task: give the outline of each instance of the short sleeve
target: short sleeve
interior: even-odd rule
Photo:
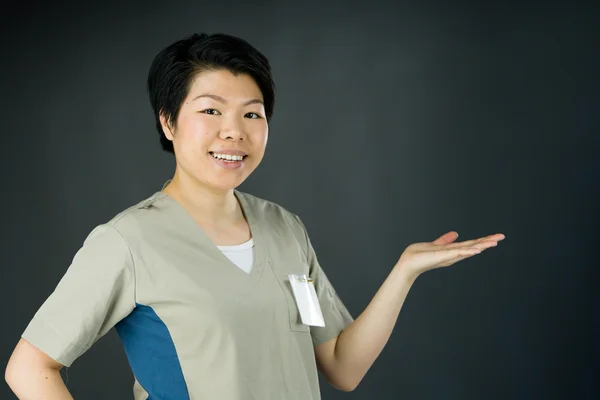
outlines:
[[[325,327],[310,326],[310,331],[314,346],[324,343],[338,336],[347,326],[353,322],[353,318],[339,297],[336,292],[319,263],[305,227],[299,217],[295,215],[295,217],[301,226],[304,233],[304,244],[306,251],[307,261],[309,265],[309,275],[313,281],[325,323]]]
[[[68,367],[118,322],[129,314],[135,306],[134,268],[131,254],[128,246],[119,232],[112,225],[104,224],[96,227],[88,236],[74,257],[71,264],[51,295],[47,298],[28,325],[22,335],[23,338],[55,360]]]

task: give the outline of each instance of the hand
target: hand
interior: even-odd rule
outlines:
[[[410,244],[398,260],[395,268],[402,271],[410,277],[414,279],[424,272],[431,269],[449,266],[461,260],[480,253],[488,248],[496,246],[498,242],[506,237],[502,234],[496,234],[478,239],[454,243],[458,236],[458,232],[450,231],[432,242]]]

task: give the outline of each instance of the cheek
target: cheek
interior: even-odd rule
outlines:
[[[210,145],[212,140],[211,131],[211,127],[209,126],[203,121],[199,119],[189,119],[187,120],[183,120],[178,131],[179,139],[178,137],[179,145],[182,151],[195,153],[208,151],[206,150]]]
[[[268,129],[267,132],[263,135],[263,139],[262,143],[263,151],[266,148],[268,140]]]
[[[252,137],[253,135],[252,141],[258,146],[263,148],[267,146],[266,145],[268,140],[268,132],[269,134],[268,126],[264,127],[260,127],[262,128],[254,130]]]

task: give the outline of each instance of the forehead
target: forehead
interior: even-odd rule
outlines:
[[[247,100],[250,98],[258,98],[262,100],[263,96],[261,91],[254,79],[249,74],[239,74],[235,75],[231,72],[227,70],[210,70],[197,73],[193,79],[189,91],[188,98],[193,98],[202,94],[208,93],[231,99]]]

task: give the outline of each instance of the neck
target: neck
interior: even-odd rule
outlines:
[[[209,187],[200,183],[192,178],[180,174],[176,171],[174,177],[162,191],[176,200],[191,214],[193,218],[200,222],[205,222],[218,225],[230,221],[235,221],[241,212],[240,208],[234,194],[234,189],[222,190]]]

